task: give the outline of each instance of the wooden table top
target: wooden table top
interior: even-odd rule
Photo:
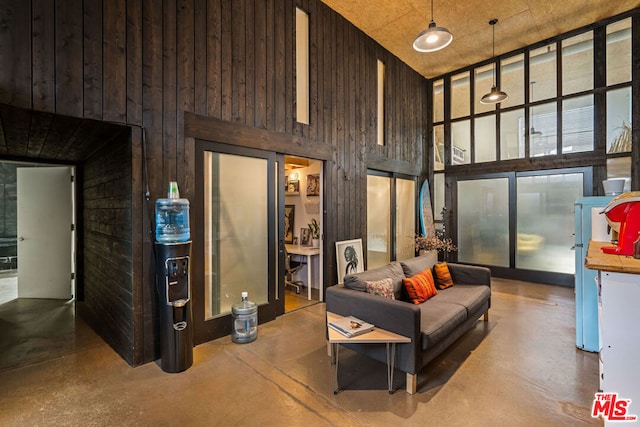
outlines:
[[[353,342],[362,343],[407,343],[412,342],[410,338],[373,326],[375,328],[371,331],[351,338],[345,336],[331,328],[327,327],[330,343],[355,343]],[[327,321],[330,322],[340,319],[342,316],[335,314],[331,312],[327,312]]]
[[[589,244],[585,264],[586,268],[596,270],[634,274],[640,274],[640,259],[636,259],[631,256],[623,256],[603,253],[601,249],[604,246],[612,246],[611,242],[590,241]]]

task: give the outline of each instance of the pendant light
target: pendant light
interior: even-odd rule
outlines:
[[[505,100],[508,96],[506,93],[499,90],[496,85],[496,71],[497,61],[493,66],[493,85],[490,92],[486,94],[481,98],[480,103],[485,104],[493,104],[501,102]],[[489,23],[492,27],[492,57],[495,58],[495,26],[498,22],[498,19],[492,19]]]
[[[419,52],[434,52],[442,49],[449,45],[453,41],[453,36],[446,27],[438,27],[433,19],[433,0],[431,0],[431,20],[427,29],[418,34],[413,43],[413,48]]]

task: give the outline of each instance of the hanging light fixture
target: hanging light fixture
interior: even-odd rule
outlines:
[[[530,129],[529,135],[532,136],[542,136],[542,132],[538,130],[537,131],[533,125],[532,125]],[[530,93],[530,100],[533,101],[534,100],[533,91],[536,81],[531,81],[530,84],[531,88]]]
[[[493,68],[493,85],[490,92],[486,94],[481,98],[480,103],[485,104],[493,104],[501,102],[505,100],[508,96],[506,93],[499,90],[496,85],[496,67],[497,63],[494,63]],[[495,24],[498,24],[498,19],[492,19],[489,23],[492,27],[492,57],[496,58],[495,57]]]
[[[433,19],[433,0],[431,0],[431,20],[427,29],[418,34],[413,43],[413,48],[419,52],[432,52],[440,50],[449,45],[453,41],[453,36],[446,27],[438,27]]]

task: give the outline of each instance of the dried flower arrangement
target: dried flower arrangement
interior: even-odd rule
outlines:
[[[459,250],[453,243],[452,238],[445,238],[441,236],[437,233],[427,237],[418,235],[415,239],[415,245],[416,251],[424,250],[429,251],[435,250],[439,252],[451,252]]]

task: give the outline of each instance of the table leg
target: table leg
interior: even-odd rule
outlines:
[[[339,344],[335,343],[330,344],[333,346],[333,352],[332,350],[333,356],[332,361],[334,361],[334,395],[338,394],[340,390],[339,388],[338,377],[339,354]]]
[[[306,256],[307,260],[307,274],[308,296],[308,300],[311,300],[311,291],[312,285],[311,280],[312,276],[311,271],[311,256],[308,255]]]
[[[390,343],[386,343],[387,368],[388,390],[389,394],[394,394],[393,385],[393,380],[395,365],[396,343]]]

